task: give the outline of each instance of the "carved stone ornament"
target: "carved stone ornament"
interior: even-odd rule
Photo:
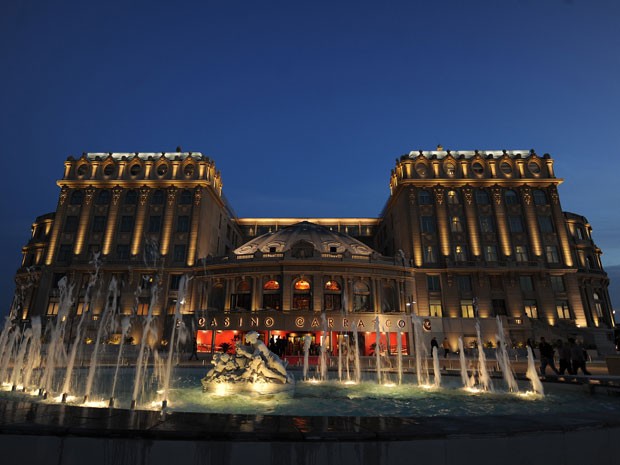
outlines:
[[[142,186],[140,189],[140,198],[139,196],[140,205],[145,205],[148,199],[150,188],[146,186]]]
[[[59,205],[63,205],[66,201],[68,194],[69,190],[67,186],[63,186],[61,189],[59,197]]]
[[[435,195],[437,204],[441,206],[444,202],[444,191],[443,187],[435,187],[434,190]]]
[[[528,186],[524,186],[521,190],[523,199],[526,205],[531,205],[532,201],[532,197],[531,190]]]
[[[494,200],[497,205],[501,205],[502,197],[502,189],[499,187],[494,187],[491,189]]]
[[[462,190],[465,200],[468,205],[471,205],[473,201],[473,191],[471,187],[463,187]]]
[[[409,192],[409,202],[411,206],[415,205],[416,201],[416,194],[414,189],[410,189]]]
[[[118,205],[123,189],[119,186],[115,186],[112,190],[112,203],[114,206]]]
[[[92,202],[96,189],[91,186],[85,190],[85,200],[84,198],[85,205],[90,205]]]
[[[167,193],[167,202],[169,206],[173,206],[175,202],[177,192],[177,188],[173,186],[172,186],[168,188]]]
[[[549,188],[549,191],[552,201],[553,204],[558,205],[559,203],[559,198],[557,190],[555,186],[553,186]]]
[[[194,191],[194,204],[195,206],[199,206],[202,198],[202,188],[200,187],[196,187]]]

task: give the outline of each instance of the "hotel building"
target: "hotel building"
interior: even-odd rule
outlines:
[[[356,331],[367,355],[374,350],[378,324],[381,350],[396,351],[398,335],[404,351],[413,348],[412,314],[420,316],[427,337],[447,338],[454,351],[461,336],[469,347],[476,342],[475,322],[479,321],[484,344],[496,344],[497,317],[501,318],[507,341],[521,347],[527,339],[579,337],[603,353],[613,351],[613,317],[607,289],[608,281],[586,217],[562,211],[552,157],[529,151],[450,151],[439,147],[434,151],[413,151],[398,158],[389,180],[390,195],[379,217],[359,218],[238,218],[222,193],[222,178],[211,159],[197,152],[149,153],[89,153],[66,159],[56,211],[35,218],[17,275],[12,317],[25,323],[39,315],[46,324],[60,313],[73,322],[85,313],[92,328],[106,307],[120,317],[131,317],[130,341],[139,342],[145,317],[151,313],[157,323],[156,344],[165,344],[177,315],[196,336],[200,350],[210,352],[241,338],[245,331],[258,330],[266,340],[280,339],[285,353],[300,353],[303,336],[309,334],[316,344],[325,333],[332,352]],[[109,342],[119,341],[120,334],[109,334]]]

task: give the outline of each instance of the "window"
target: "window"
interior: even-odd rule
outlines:
[[[440,300],[430,300],[429,303],[429,312],[431,317],[442,317],[443,315],[442,309],[442,305]]]
[[[536,300],[524,300],[524,310],[527,317],[533,319],[538,319],[538,313],[537,304]]]
[[[57,298],[50,298],[46,312],[46,315],[50,316],[54,316],[58,315],[59,307],[59,302]]]
[[[474,162],[472,165],[472,170],[474,173],[474,174],[479,176],[484,174],[484,169],[483,165],[479,162]]]
[[[593,295],[594,305],[596,314],[599,319],[603,317],[603,310],[602,301],[598,292],[594,292]]]
[[[420,190],[418,193],[418,203],[421,205],[430,205],[433,203],[432,198],[432,196],[430,192],[426,190]]]
[[[514,190],[507,190],[504,195],[506,205],[517,205],[519,202],[517,194]]]
[[[463,262],[467,260],[467,256],[465,246],[460,245],[456,245],[454,249],[454,257],[455,261],[459,262]]]
[[[488,216],[484,215],[486,216],[480,216],[479,219],[481,231],[483,233],[493,233],[494,231],[494,222],[492,216]]]
[[[484,252],[485,260],[488,262],[497,262],[498,260],[497,249],[495,245],[485,245],[484,248]]]
[[[534,161],[530,161],[527,166],[528,166],[529,171],[533,174],[536,175],[540,174],[541,170],[541,169],[540,165],[536,162]]]
[[[134,205],[137,203],[138,195],[137,191],[133,189],[132,189],[128,191],[127,192],[125,196],[125,204],[130,205]]]
[[[524,229],[522,220],[520,216],[510,216],[508,217],[509,223],[509,229],[511,233],[522,233]]]
[[[156,233],[160,232],[161,228],[161,216],[151,216],[149,217],[149,221],[148,232],[151,233]]]
[[[372,308],[370,304],[370,294],[369,287],[364,283],[360,281],[356,281],[353,286],[353,312],[365,312],[372,311]]]
[[[427,287],[429,291],[434,292],[440,292],[441,290],[440,276],[436,275],[427,275]]]
[[[456,173],[456,167],[454,163],[450,162],[449,162],[444,165],[444,167],[445,171],[448,176],[453,177]]]
[[[548,245],[546,246],[545,247],[545,252],[546,258],[548,263],[552,263],[556,264],[560,262],[559,257],[558,249],[556,246]]]
[[[280,283],[276,280],[268,280],[263,286],[263,308],[267,309],[271,309],[280,310],[281,306]]]
[[[461,314],[463,318],[474,318],[475,316],[475,312],[473,302],[474,301],[470,299],[466,299],[460,301]]]
[[[453,190],[449,190],[447,193],[447,203],[453,205],[458,204],[459,202],[459,198],[457,192]]]
[[[177,262],[181,262],[185,260],[186,254],[186,246],[183,244],[178,244],[174,246],[173,259],[173,261]]]
[[[311,286],[310,282],[302,278],[296,280],[293,286],[294,289],[292,305],[293,310],[312,310],[312,303]]]
[[[519,278],[520,282],[520,286],[523,291],[530,292],[534,291],[534,289],[533,280],[531,276],[520,276]]]
[[[558,317],[558,318],[563,319],[568,319],[568,320],[572,319],[570,309],[567,301],[557,301],[556,304],[556,309]]]
[[[72,193],[70,200],[70,204],[73,205],[80,205],[83,203],[84,197],[84,191],[80,190],[77,190]]]
[[[101,190],[98,195],[95,203],[98,205],[107,205],[109,204],[111,199],[111,195],[110,191],[106,189],[107,190]]]
[[[178,290],[179,288],[181,277],[183,275],[175,274],[177,275],[172,275],[170,276],[170,280],[169,289],[172,290]]]
[[[103,232],[105,229],[106,221],[106,217],[104,216],[95,216],[93,219],[93,232]]]
[[[434,246],[429,245],[424,247],[424,262],[428,264],[432,263],[436,263],[436,257],[435,250]]]
[[[426,165],[423,163],[418,163],[415,165],[415,169],[419,176],[422,177],[426,177],[428,169]]]
[[[554,292],[565,292],[565,288],[564,281],[562,276],[550,276],[551,286]]]
[[[68,244],[62,244],[61,246],[60,244],[57,260],[61,262],[68,262],[71,260],[72,256],[72,245]]]
[[[421,226],[421,232],[426,233],[434,233],[435,231],[435,221],[433,216],[421,216],[420,220]]]
[[[165,197],[164,192],[162,189],[158,189],[154,191],[152,198],[152,204],[155,205],[160,205],[164,203]],[[161,165],[164,166],[166,165]]]
[[[156,170],[159,177],[161,177],[165,176],[168,171],[168,168],[166,164],[160,164],[157,168]]]
[[[453,216],[451,219],[451,231],[454,232],[463,232],[463,224],[461,218],[458,216]]]
[[[461,292],[467,293],[472,291],[472,284],[470,276],[458,276],[457,279],[458,287]]]
[[[179,204],[184,205],[191,205],[193,196],[191,191],[186,189],[182,191],[179,200]]]
[[[545,205],[548,203],[546,195],[544,191],[539,189],[537,189],[533,191],[533,197],[535,206],[536,205]]]
[[[238,283],[236,289],[236,294],[231,295],[231,308],[236,309],[251,310],[251,286],[250,281],[244,279]]]
[[[134,164],[130,167],[129,171],[131,175],[131,176],[135,176],[139,175],[142,169],[140,165],[137,163],[135,164]]]
[[[512,172],[512,167],[509,163],[504,161],[500,163],[500,169],[502,173],[506,175],[510,175]]]
[[[141,289],[144,290],[150,290],[153,285],[155,281],[155,278],[151,275],[147,274],[143,274],[141,277]]]
[[[551,233],[554,231],[553,224],[552,220],[550,216],[539,216],[538,219],[539,226],[542,233]]]
[[[134,217],[132,216],[122,216],[121,219],[119,231],[123,233],[127,233],[132,231],[133,229],[134,221]]]
[[[515,258],[517,262],[527,262],[528,258],[527,247],[523,245],[516,245],[515,248]]]
[[[105,165],[103,170],[104,176],[109,177],[114,173],[115,169],[115,168],[114,164],[110,163]]]
[[[480,189],[476,189],[475,193],[476,199],[476,203],[479,205],[487,205],[490,203],[490,199],[488,194],[486,190]]]
[[[66,233],[73,233],[77,230],[78,222],[78,217],[73,215],[66,217],[64,231]]]
[[[177,232],[183,233],[184,232],[188,232],[189,230],[189,216],[184,215],[182,216],[178,216],[177,221]]]
[[[493,316],[498,316],[507,315],[506,307],[504,299],[492,299],[492,304]]]
[[[136,311],[138,316],[144,316],[148,315],[149,303],[149,299],[145,297],[140,297],[138,301],[137,307]]]
[[[310,291],[311,287],[310,283],[307,280],[303,279],[298,279],[294,284],[294,289],[297,291]]]
[[[77,169],[77,175],[81,177],[82,177],[88,174],[89,168],[88,164],[84,163],[84,164],[79,165]]]
[[[117,259],[121,260],[125,260],[129,259],[130,254],[128,253],[130,252],[128,244],[118,244],[116,250],[116,255]]]
[[[195,167],[193,164],[189,164],[187,165],[186,165],[183,172],[185,177],[191,177],[194,175],[195,171]]]
[[[328,280],[324,285],[324,309],[327,311],[334,311],[342,309],[341,290],[341,286],[337,281],[333,280]]]

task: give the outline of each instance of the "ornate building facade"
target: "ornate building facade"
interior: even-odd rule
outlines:
[[[459,336],[472,345],[476,338],[475,322],[480,322],[484,341],[495,342],[499,316],[509,341],[520,346],[529,338],[578,336],[604,352],[613,350],[612,333],[614,322],[607,289],[609,282],[585,217],[562,211],[557,186],[563,181],[555,177],[552,157],[528,151],[450,151],[439,148],[435,151],[412,152],[398,158],[390,178],[390,197],[378,218],[238,218],[223,195],[221,177],[213,161],[199,153],[90,153],[66,160],[57,209],[36,219],[16,277],[17,290],[11,317],[26,324],[34,315],[51,322],[60,313],[73,322],[84,315],[93,323],[106,308],[131,319],[131,341],[138,342],[146,315],[157,319],[158,341],[164,344],[177,314],[196,336],[202,351],[212,351],[241,337],[244,331],[257,330],[268,340],[281,339],[286,353],[299,353],[303,336],[309,334],[317,343],[324,335],[333,351],[356,331],[369,354],[377,347],[389,351],[412,348],[412,314],[423,318],[425,332],[448,340],[454,350]]]

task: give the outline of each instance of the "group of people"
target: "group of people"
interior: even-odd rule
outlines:
[[[586,369],[587,353],[581,344],[576,342],[574,338],[568,338],[567,344],[560,339],[556,341],[555,348],[543,338],[542,336],[538,346],[540,354],[540,374],[545,377],[547,365],[556,375],[563,375],[566,373],[572,375],[577,375],[580,370],[583,375],[590,375],[590,372]],[[555,367],[554,357],[556,348],[558,352],[559,364],[559,369]]]

